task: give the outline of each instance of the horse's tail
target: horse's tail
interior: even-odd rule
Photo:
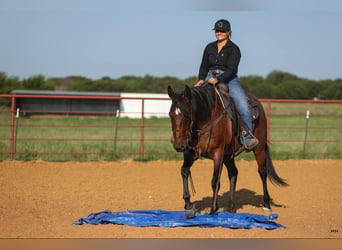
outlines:
[[[272,161],[269,147],[267,143],[266,144],[265,148],[266,156],[266,167],[267,175],[270,181],[274,184],[276,184],[280,186],[288,186],[288,185],[285,180],[278,176],[278,174],[277,174]]]

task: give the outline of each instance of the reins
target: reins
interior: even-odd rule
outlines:
[[[212,128],[216,126],[221,119],[225,116],[226,112],[224,111],[223,110],[222,114],[211,123],[205,125],[204,128],[196,130],[195,130],[199,136],[202,135],[203,135],[209,132]]]
[[[191,141],[193,132],[195,131],[198,137],[198,138],[203,135],[209,132],[210,132],[210,137],[208,141],[208,146],[209,146],[211,138],[212,131],[213,129],[220,121],[226,114],[226,108],[223,101],[221,96],[217,88],[214,88],[216,93],[219,98],[224,110],[219,117],[216,118],[213,122],[209,121],[203,128],[195,130],[192,129],[193,123],[194,125],[193,116],[192,118],[193,114],[192,106],[190,105],[189,115],[190,119],[190,123],[189,127],[186,132],[186,136],[189,144]]]
[[[224,109],[224,110],[219,117],[217,117],[214,121],[210,123],[210,122],[205,125],[204,128],[196,130],[196,131],[199,137],[200,136],[207,133],[213,129],[217,124],[226,114],[226,108],[223,101],[221,96],[217,89],[218,88],[214,88],[216,93],[219,98]]]

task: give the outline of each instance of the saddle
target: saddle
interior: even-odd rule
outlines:
[[[219,93],[223,96],[225,96],[225,98],[221,98],[225,109],[230,118],[234,121],[237,119],[241,120],[240,116],[239,115],[236,111],[235,105],[233,100],[231,96],[229,94],[227,85],[223,84],[219,84],[217,87],[219,91]],[[259,115],[259,112],[257,108],[258,103],[257,98],[250,94],[251,93],[246,93],[246,96],[250,113],[251,115],[252,122],[253,122],[258,119]]]
[[[240,135],[245,135],[243,134],[248,133],[248,130],[246,126],[243,122],[242,119],[239,114],[236,110],[234,102],[232,98],[229,94],[227,85],[225,84],[219,84],[218,83],[217,88],[221,97],[222,103],[225,109],[225,111],[232,121],[233,123],[233,134],[238,138],[239,138]],[[258,99],[249,93],[246,93],[246,96],[251,117],[252,123],[256,123],[255,122],[259,117],[259,112],[257,107],[258,105]],[[243,151],[242,147],[236,147],[239,143],[239,139],[238,139],[237,139],[237,143],[235,143],[235,147],[237,149],[234,154],[235,156],[239,154]]]

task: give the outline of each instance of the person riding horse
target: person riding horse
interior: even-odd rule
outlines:
[[[213,160],[213,172],[211,184],[212,184],[213,198],[210,213],[215,214],[218,209],[218,192],[220,188],[220,180],[223,164],[227,167],[229,184],[228,205],[228,211],[235,212],[236,208],[234,200],[238,170],[235,164],[235,156],[242,152],[238,141],[236,112],[228,112],[227,107],[232,107],[232,98],[222,92],[211,85],[207,85],[203,87],[190,87],[186,85],[184,91],[178,93],[174,92],[170,85],[168,88],[168,94],[172,101],[169,114],[172,130],[171,142],[174,148],[178,152],[183,152],[183,163],[181,169],[181,174],[183,182],[183,194],[185,213],[186,217],[191,218],[195,216],[197,210],[194,203],[191,202],[190,197],[188,178],[192,186],[191,170],[190,169],[194,162],[201,157]],[[267,119],[261,102],[255,97],[248,93],[248,99],[253,103],[253,107],[256,115],[253,119],[253,132],[260,142],[253,150],[258,166],[258,172],[261,179],[264,193],[263,197],[264,211],[271,211],[271,200],[268,191],[266,178],[268,178],[274,183],[283,186],[289,185],[283,179],[278,176],[272,162],[270,150],[267,140]]]
[[[237,111],[246,127],[247,131],[242,131],[240,138],[240,142],[246,151],[252,151],[259,143],[258,139],[254,137],[251,117],[245,92],[242,87],[238,75],[237,77],[238,67],[241,56],[240,50],[238,46],[230,40],[232,32],[230,22],[224,19],[216,21],[214,28],[217,41],[211,42],[205,48],[199,70],[199,80],[195,85],[195,87],[200,86],[207,83],[215,85],[219,83],[227,84],[229,93],[233,100]]]

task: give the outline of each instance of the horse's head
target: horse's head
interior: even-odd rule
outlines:
[[[172,133],[171,142],[176,150],[180,152],[184,151],[188,145],[189,141],[191,140],[192,120],[191,92],[189,87],[187,85],[182,93],[178,94],[175,93],[169,85],[168,87],[168,94],[172,101],[172,104],[169,113],[171,119],[172,129]]]

